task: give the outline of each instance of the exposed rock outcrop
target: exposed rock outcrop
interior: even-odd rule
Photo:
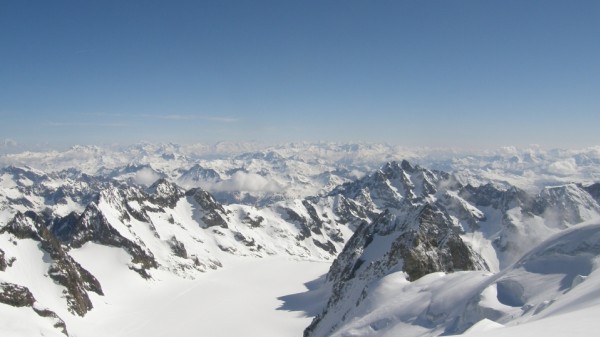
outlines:
[[[18,212],[10,223],[2,229],[1,233],[9,233],[20,239],[31,239],[40,242],[41,249],[47,253],[52,260],[47,274],[57,283],[65,287],[66,291],[66,298],[69,309],[78,315],[83,316],[94,307],[87,292],[91,291],[103,296],[103,293],[101,286],[97,279],[70,256],[57,238],[48,229],[42,221],[42,219],[33,212],[28,212],[24,214]]]
[[[65,322],[54,312],[46,308],[41,307],[37,302],[35,298],[28,288],[26,287],[11,283],[0,282],[0,302],[15,307],[30,307],[38,316],[50,319],[54,327],[58,329],[67,336],[69,336]]]

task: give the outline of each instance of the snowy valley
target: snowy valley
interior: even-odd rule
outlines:
[[[493,336],[506,330],[515,335],[553,336],[575,330],[579,336],[592,335],[596,326],[593,317],[600,313],[600,277],[598,273],[600,245],[600,147],[580,150],[505,149],[482,153],[405,148],[380,144],[300,143],[266,147],[253,144],[222,143],[214,145],[140,144],[124,148],[81,146],[62,151],[5,153],[0,158],[0,336],[293,336],[318,337],[341,336],[427,336],[448,335]],[[538,329],[546,323],[556,329]]]

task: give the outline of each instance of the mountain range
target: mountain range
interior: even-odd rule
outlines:
[[[111,301],[104,274],[99,275],[104,254],[115,257],[109,265],[127,278],[146,285],[170,277],[192,280],[225,267],[230,256],[257,258],[284,256],[295,260],[329,261],[331,267],[316,291],[324,298],[304,336],[414,336],[464,333],[490,322],[500,325],[518,324],[547,316],[565,302],[578,303],[600,286],[594,275],[597,252],[600,190],[597,183],[600,151],[593,149],[577,151],[553,151],[504,149],[493,155],[436,155],[434,150],[411,151],[384,145],[318,143],[257,149],[247,145],[213,147],[143,144],[120,151],[97,147],[76,147],[63,152],[3,154],[0,174],[0,307],[4,315],[33,322],[29,327],[4,326],[5,333],[68,336],[70,323],[85,322],[96,305]],[[410,161],[393,159],[406,153]]]

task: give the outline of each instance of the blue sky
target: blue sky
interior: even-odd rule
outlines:
[[[600,144],[600,1],[509,0],[451,1],[216,1],[4,1],[0,3],[0,139],[12,139],[23,145],[46,143],[56,147],[77,144],[134,143],[139,141],[188,143],[192,142],[245,141],[276,143],[291,141],[365,141],[420,146],[487,147],[536,144],[548,147],[579,147]]]

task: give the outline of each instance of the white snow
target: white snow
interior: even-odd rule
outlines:
[[[94,296],[95,308],[83,319],[70,316],[65,320],[73,337],[122,336],[130,337],[163,336],[194,337],[198,336],[225,337],[235,336],[268,337],[299,336],[312,319],[301,312],[283,310],[280,297],[306,291],[305,283],[313,280],[326,273],[330,264],[321,262],[300,261],[276,257],[259,259],[220,256],[224,264],[223,268],[201,275],[194,280],[187,280],[175,277],[168,273],[159,273],[151,283],[146,281],[124,267],[115,271],[115,265],[124,266],[128,257],[122,250],[88,243],[83,248],[73,253],[79,262],[97,277],[104,287],[106,297]]]
[[[482,320],[473,325],[473,326],[463,333],[463,335],[467,335],[469,336],[474,334],[493,330],[498,329],[504,327],[503,325],[491,320],[487,319],[482,319]]]
[[[470,337],[503,337],[507,336],[516,337],[563,337],[567,336],[588,337],[597,337],[599,325],[598,320],[600,316],[600,305],[563,314],[554,316],[541,320],[504,328],[500,325],[489,322],[484,322],[485,326],[479,326],[466,335]]]
[[[17,308],[0,303],[0,329],[2,337],[42,336],[47,337],[66,337],[58,329],[54,328],[51,320],[38,316],[31,308],[25,307]]]
[[[240,184],[239,179],[231,179],[230,170],[243,168],[252,174],[267,174],[264,178],[270,181],[267,190],[280,186],[285,188],[284,195],[291,197],[300,197],[322,192],[322,174],[334,171],[339,168],[348,169],[346,176],[334,176],[340,184],[346,179],[363,175],[379,167],[385,162],[405,159],[422,166],[456,173],[461,182],[479,185],[491,181],[503,184],[508,183],[527,190],[537,190],[550,184],[565,183],[576,181],[586,184],[600,180],[600,147],[564,150],[547,150],[536,147],[506,150],[505,148],[487,151],[461,151],[454,149],[426,148],[407,148],[382,144],[352,143],[348,144],[330,143],[298,143],[269,146],[249,143],[207,144],[154,144],[143,143],[124,147],[76,146],[64,151],[28,152],[0,155],[0,165],[30,166],[48,172],[53,172],[75,167],[89,174],[96,174],[103,170],[110,170],[130,164],[151,165],[157,172],[143,172],[137,177],[140,183],[150,183],[158,172],[176,180],[180,175],[180,169],[186,169],[198,164],[207,169],[213,169],[225,178],[232,180],[228,184]],[[249,187],[256,188],[254,181]]]
[[[461,235],[461,239],[466,243],[487,262],[488,266],[490,270],[496,272],[500,270],[500,262],[496,252],[490,239],[485,238],[482,232],[478,231],[467,233]]]
[[[259,210],[249,204],[224,206],[234,219],[227,231],[216,228],[204,229],[194,219],[194,208],[185,198],[173,209],[148,214],[156,228],[134,219],[125,224],[121,221],[120,206],[111,204],[112,195],[104,195],[98,205],[116,230],[131,241],[144,243],[164,268],[151,270],[152,280],[145,280],[128,268],[132,258],[124,250],[90,243],[70,251],[74,258],[100,280],[106,296],[89,293],[95,307],[82,319],[66,311],[63,289],[46,275],[49,261],[33,240],[18,240],[18,248],[5,236],[0,241],[7,258],[16,257],[13,266],[0,274],[0,281],[12,282],[27,286],[41,304],[49,307],[65,320],[72,337],[116,336],[245,336],[270,337],[300,336],[326,297],[291,297],[292,303],[285,303],[279,298],[307,291],[303,283],[315,280],[327,271],[330,263],[293,260],[269,255],[292,255],[305,258],[332,258],[321,251],[299,245],[293,239],[299,230],[277,208],[285,206],[308,218],[297,198],[326,193],[337,185],[363,175],[387,161],[406,159],[424,166],[455,172],[460,182],[478,185],[490,182],[503,186],[509,183],[528,190],[538,190],[548,186],[579,182],[586,184],[600,180],[600,148],[561,151],[553,150],[507,148],[485,153],[461,153],[436,149],[410,149],[378,144],[301,143],[269,147],[247,144],[222,143],[213,145],[140,144],[123,149],[95,147],[75,147],[63,152],[30,152],[0,156],[1,165],[31,165],[49,173],[74,167],[91,174],[110,172],[130,164],[145,165],[141,170],[115,176],[117,180],[147,185],[164,176],[176,181],[184,170],[197,164],[216,171],[224,180],[206,183],[216,192],[230,193],[232,198],[249,196],[254,206],[274,195],[273,208]],[[441,334],[451,324],[443,320],[447,317],[456,317],[467,329],[468,336],[591,336],[597,332],[600,312],[600,281],[599,262],[586,256],[574,258],[549,256],[503,272],[526,251],[497,255],[491,243],[497,239],[502,214],[487,208],[476,209],[452,191],[449,195],[477,217],[487,216],[479,231],[465,233],[462,238],[489,263],[494,275],[482,272],[436,273],[410,283],[401,272],[388,275],[370,286],[370,294],[353,313],[355,317],[338,331],[334,336],[416,336]],[[0,336],[63,336],[51,324],[28,308],[16,309],[0,303]],[[0,226],[6,224],[17,210],[26,212],[30,207],[23,205],[7,208],[9,199],[27,199],[37,212],[47,207],[45,199],[26,192],[36,185],[27,177],[5,173],[0,176]],[[507,219],[514,225],[515,235],[503,239],[530,248],[561,229],[559,213],[555,227],[550,227],[539,217],[525,218],[519,206],[508,211]],[[172,255],[167,240],[172,237],[183,243],[190,254],[198,256],[208,269],[222,263],[224,267],[204,273],[177,273],[185,264]],[[254,253],[236,242],[235,232],[263,244],[262,259],[250,257]],[[74,210],[80,213],[85,207],[68,197],[65,204],[50,205],[55,215],[65,215]],[[247,215],[264,217],[261,229],[251,229],[241,221]],[[72,185],[76,182],[51,177],[40,185],[52,188]],[[579,207],[576,212],[584,220],[596,216],[591,208]],[[584,192],[575,201],[580,204],[596,203]],[[220,247],[237,248],[236,254],[249,257],[237,257],[221,252]],[[398,199],[401,191],[399,183],[389,188]],[[129,205],[138,211],[143,207],[139,202],[131,201]],[[344,238],[350,238],[350,228],[342,227]],[[581,234],[573,234],[582,242],[589,238]],[[326,210],[317,204],[316,209],[320,215]],[[387,243],[374,249],[388,250]],[[422,185],[416,185],[416,193],[421,194]]]
[[[34,295],[37,301],[50,308],[66,308],[66,301],[63,297],[62,292],[64,288],[50,280],[47,272],[49,265],[52,261],[50,257],[43,253],[38,247],[38,242],[29,239],[19,240],[17,246],[10,242],[5,235],[0,236],[0,246],[5,252],[7,258],[15,258],[13,265],[0,274],[0,281],[12,283],[27,287]]]
[[[475,271],[456,272],[451,274],[435,273],[427,275],[413,282],[407,282],[403,272],[392,273],[369,285],[369,291],[362,302],[349,313],[346,321],[330,336],[339,337],[352,337],[435,336],[463,330],[469,336],[537,336],[541,337],[570,335],[577,336],[591,336],[597,334],[598,325],[597,316],[600,312],[600,224],[589,222],[578,225],[552,236],[524,256],[515,264],[495,274]]]

